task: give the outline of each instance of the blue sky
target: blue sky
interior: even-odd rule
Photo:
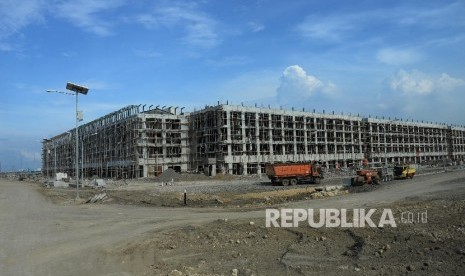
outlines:
[[[45,93],[47,89],[64,90],[67,81],[89,86],[89,95],[80,97],[80,107],[87,122],[129,104],[148,104],[185,107],[189,110],[220,102],[265,106],[312,109],[377,116],[396,117],[461,125],[465,125],[465,1],[274,1],[216,1],[72,0],[0,0],[0,160],[3,171],[22,168],[36,168],[40,166],[40,140],[71,129],[74,125],[74,97],[54,93]]]

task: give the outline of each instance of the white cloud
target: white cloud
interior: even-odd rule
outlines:
[[[13,46],[8,43],[4,43],[0,42],[0,51],[8,52],[13,50],[14,48]]]
[[[448,74],[444,73],[443,72],[437,81],[436,86],[437,86],[439,90],[445,91],[449,91],[453,90],[457,88],[465,85],[465,80],[461,79],[457,79],[449,76]]]
[[[265,26],[263,24],[256,22],[249,22],[248,25],[252,31],[253,32],[259,32],[265,29]]]
[[[298,92],[304,95],[309,95],[314,92],[314,91],[323,87],[323,83],[315,77],[311,75],[307,75],[304,69],[297,65],[292,65],[285,69],[281,78],[281,87],[285,89],[287,87],[294,89],[296,88]]]
[[[413,50],[407,49],[402,49],[402,50],[390,48],[385,48],[380,50],[379,50],[376,57],[380,62],[390,65],[402,65],[414,63],[420,60],[421,59],[421,55]]]
[[[32,23],[39,22],[43,19],[43,13],[45,9],[45,0],[24,0],[19,3],[17,0],[2,0],[0,3],[0,51],[8,52],[16,49],[17,48],[5,40],[11,36],[20,32],[24,28]]]
[[[403,70],[399,70],[397,74],[391,78],[390,83],[390,88],[395,91],[399,91],[405,94],[410,95],[424,95],[429,94],[433,92],[445,92],[453,90],[461,86],[465,86],[465,81],[461,79],[458,79],[451,77],[445,73],[443,73],[438,77],[431,76],[416,70],[409,72]]]
[[[43,20],[46,15],[50,15],[68,20],[71,23],[85,30],[103,36],[111,35],[113,24],[105,13],[124,5],[126,0],[116,0],[112,1],[98,0],[82,0],[66,1],[60,0],[56,1],[36,0],[21,0],[20,2],[13,0],[2,0],[0,3],[0,40],[19,32],[24,28],[33,23]],[[5,51],[10,50],[12,47],[5,43],[1,43],[0,50]]]
[[[58,3],[55,8],[55,15],[58,17],[62,17],[69,20],[73,24],[85,30],[101,36],[107,36],[112,34],[112,29],[113,25],[109,20],[105,18],[105,12],[115,9],[123,5],[126,1],[122,0],[108,1],[102,0],[77,0]]]
[[[304,37],[311,38],[322,39],[332,41],[338,41],[342,39],[349,31],[355,28],[355,26],[349,18],[339,17],[333,17],[321,19],[309,16],[304,22],[298,25],[297,29]]]
[[[212,48],[216,46],[221,42],[216,31],[216,21],[206,14],[198,10],[196,4],[172,4],[174,5],[156,8],[152,13],[144,14],[138,16],[137,21],[149,28],[153,28],[166,27],[170,28],[179,27],[183,28],[185,32],[183,39],[186,43],[195,46],[205,48]]]
[[[407,72],[404,70],[400,70],[397,74],[391,78],[390,86],[392,90],[399,91],[403,92],[407,94],[428,94],[432,92],[434,88],[433,81],[429,77],[418,71]]]
[[[278,96],[278,101],[283,104],[286,104],[291,102],[300,103],[307,100],[318,93],[323,93],[328,95],[335,91],[336,85],[330,82],[326,84],[315,76],[307,74],[307,73],[303,68],[298,65],[293,65],[286,68],[282,74],[281,79],[280,85],[277,90]]]
[[[342,13],[334,12],[327,14],[314,13],[307,16],[304,21],[297,25],[297,30],[303,37],[333,42],[339,42],[344,39],[353,36],[358,32],[372,32],[372,37],[386,37],[393,34],[379,32],[381,28],[396,28],[400,29],[411,28],[411,26],[419,27],[423,30],[429,31],[430,35],[437,36],[440,32],[431,33],[431,29],[452,28],[462,28],[465,24],[465,18],[463,14],[465,10],[465,6],[459,2],[443,5],[440,4],[435,6],[428,5],[424,6],[403,4],[399,5],[390,5],[390,7],[368,10],[357,11],[350,13]],[[449,39],[454,39],[454,37],[445,32],[444,35]]]
[[[425,27],[434,29],[448,27],[459,28],[465,26],[465,19],[463,15],[465,11],[465,5],[459,1],[449,3],[441,4],[436,7],[419,8],[415,6],[411,9],[397,10],[399,14],[393,18],[396,18],[396,23],[402,26],[410,28],[413,25],[421,25]]]
[[[15,0],[2,0],[0,3],[0,38],[4,38],[14,33],[19,32],[23,28],[31,23],[36,21],[41,20],[44,7],[44,0],[25,0],[20,3]]]

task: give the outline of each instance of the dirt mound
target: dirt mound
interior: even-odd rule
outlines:
[[[181,175],[174,171],[174,170],[170,168],[166,170],[155,179],[156,182],[163,182],[180,181],[181,179]]]
[[[154,181],[155,182],[172,182],[170,181],[177,182],[196,181],[200,181],[211,180],[211,178],[202,174],[191,174],[187,173],[183,174],[179,173],[170,168],[169,168],[157,177],[149,180],[150,182]]]

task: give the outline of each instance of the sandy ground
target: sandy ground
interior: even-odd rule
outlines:
[[[177,191],[166,202],[167,207],[149,202],[165,197],[151,188],[115,191],[103,203],[89,204],[73,200],[73,191],[65,189],[47,189],[31,183],[0,180],[0,275],[322,275],[462,275],[465,267],[465,171],[420,176],[410,180],[392,182],[367,192],[345,194],[319,199],[310,199],[311,187],[299,186],[283,190],[284,196],[274,195],[275,191],[247,191],[246,202],[242,197],[235,201],[241,192],[212,193],[206,202],[216,196],[220,199],[200,207],[201,199],[191,206],[173,205],[174,199],[179,200]],[[350,228],[313,228],[304,224],[297,228],[265,228],[265,208],[302,208],[363,208],[392,209],[398,227]],[[427,212],[427,222],[401,223],[401,215],[404,211],[419,214]],[[84,190],[81,195],[85,199],[95,194],[93,190]]]

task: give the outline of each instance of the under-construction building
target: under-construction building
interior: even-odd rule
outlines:
[[[200,172],[212,175],[223,173],[244,175],[264,173],[264,163],[283,162],[319,161],[329,168],[337,168],[358,165],[364,158],[371,162],[392,163],[419,163],[453,161],[463,161],[465,157],[465,128],[442,124],[407,121],[399,119],[364,118],[359,116],[252,107],[219,104],[186,114],[179,107],[157,108],[131,105],[79,127],[79,168],[84,177],[94,176],[131,178],[155,176],[169,168],[179,172]],[[74,130],[43,141],[43,173],[64,172],[74,176],[75,158]]]
[[[94,176],[116,178],[131,178],[155,176],[169,168],[179,172],[188,170],[188,128],[187,119],[180,109],[172,107],[166,108],[157,108],[132,105],[78,127],[79,152],[79,164],[80,172],[83,177]],[[48,175],[54,172],[64,172],[74,176],[75,160],[75,131],[68,131],[52,138],[43,140],[43,163],[42,170]]]

